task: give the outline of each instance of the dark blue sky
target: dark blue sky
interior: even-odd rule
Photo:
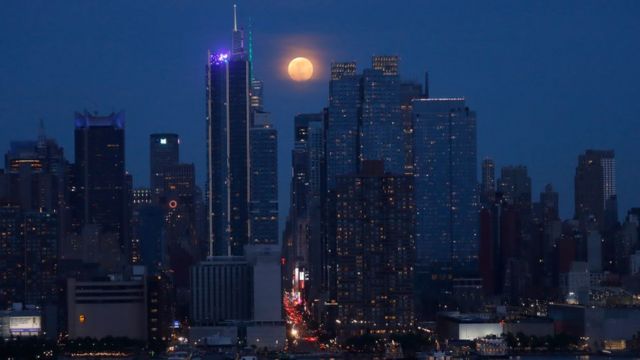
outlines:
[[[297,113],[319,111],[328,101],[327,71],[331,60],[357,60],[361,69],[367,67],[372,54],[400,54],[402,76],[407,79],[421,79],[426,68],[430,72],[432,96],[465,96],[478,115],[478,157],[493,156],[498,165],[527,164],[534,186],[534,198],[546,182],[552,182],[561,193],[561,215],[573,215],[573,176],[578,154],[587,148],[612,148],[616,150],[621,215],[631,206],[640,206],[640,2],[636,1],[345,1],[238,1],[240,22],[253,21],[256,76],[266,81],[266,109],[271,111],[280,133],[280,195],[282,214],[286,214],[293,116]],[[148,134],[154,132],[178,132],[182,138],[182,161],[196,163],[199,181],[204,179],[205,146],[204,93],[204,71],[207,49],[229,48],[232,1],[22,1],[4,0],[0,5],[0,151],[8,148],[9,140],[34,138],[39,117],[44,119],[48,135],[59,140],[72,160],[73,148],[73,112],[85,109],[106,112],[124,109],[127,115],[127,166],[139,187],[148,183]],[[302,85],[290,82],[281,75],[287,60],[300,54],[314,57],[321,78]]]

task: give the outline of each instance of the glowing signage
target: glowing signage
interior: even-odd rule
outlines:
[[[161,138],[160,140],[160,144],[165,145],[167,144],[167,139],[165,138]]]
[[[36,335],[40,332],[41,328],[41,320],[40,316],[13,316],[9,318],[9,328],[12,335],[17,336],[25,336]]]

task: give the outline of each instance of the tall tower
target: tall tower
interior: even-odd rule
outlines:
[[[372,61],[372,69],[365,69],[362,76],[362,113],[360,141],[361,151],[361,160],[383,160],[385,164],[385,170],[395,174],[404,174],[405,162],[404,129],[400,109],[400,81],[398,73],[399,58],[395,56],[373,56]]]
[[[161,133],[163,134],[150,134],[150,187],[154,194],[155,195],[159,195],[162,189],[162,181],[165,169],[171,166],[177,165],[179,162],[179,145],[180,141],[177,134]]]
[[[602,230],[613,222],[617,221],[616,176],[615,155],[613,150],[588,150],[579,156],[575,176],[575,218],[579,220],[585,220],[590,217],[593,217]]]
[[[327,153],[327,185],[329,190],[335,188],[336,176],[355,173],[358,169],[359,153],[359,132],[361,107],[360,84],[361,77],[356,74],[356,62],[346,62],[344,63],[331,63],[331,78],[330,83],[326,149]]]
[[[414,168],[417,216],[417,240],[418,260],[425,265],[440,269],[451,267],[462,273],[475,271],[478,251],[478,219],[476,194],[477,184],[476,131],[476,114],[466,106],[464,98],[429,98],[413,100],[414,122]]]
[[[208,165],[207,193],[209,212],[209,232],[210,244],[209,255],[242,255],[243,246],[248,243],[249,223],[249,169],[250,87],[250,63],[244,52],[242,30],[238,30],[234,6],[234,27],[232,39],[232,53],[209,54],[206,70],[207,153]]]
[[[102,116],[86,113],[75,113],[75,165],[76,171],[75,178],[77,191],[79,192],[78,202],[74,207],[78,210],[80,225],[97,225],[102,233],[108,233],[117,234],[122,252],[128,241],[128,199],[125,172],[124,112]]]
[[[482,162],[482,174],[480,192],[481,190],[481,202],[484,207],[489,207],[490,203],[491,205],[495,199],[496,186],[495,169],[495,164],[493,160],[494,159],[486,158]]]

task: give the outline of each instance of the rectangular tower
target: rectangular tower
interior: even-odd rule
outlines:
[[[417,212],[417,239],[418,259],[424,264],[437,268],[453,266],[460,273],[475,271],[478,251],[477,235],[478,231],[478,218],[476,194],[477,184],[476,131],[476,115],[465,104],[464,98],[429,98],[413,100],[414,121],[414,169]]]

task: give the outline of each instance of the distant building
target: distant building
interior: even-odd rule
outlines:
[[[516,166],[506,166],[501,169],[501,176],[498,185],[498,191],[502,193],[504,201],[514,206],[523,214],[527,214],[531,213],[532,201],[531,179],[528,175],[526,166],[520,165]]]
[[[591,215],[599,225],[599,230],[604,230],[617,221],[616,174],[615,155],[613,150],[588,150],[579,156],[575,176],[575,219],[583,221],[587,220]]]
[[[331,63],[331,78],[329,88],[329,105],[328,110],[326,154],[327,158],[327,186],[329,190],[334,189],[336,184],[336,177],[340,175],[352,174],[357,172],[359,159],[359,129],[361,105],[360,85],[361,77],[356,74],[356,62],[346,62],[344,63]]]
[[[158,134],[150,134],[150,175],[149,182],[151,190],[154,195],[160,195],[164,189],[163,185],[164,173],[165,169],[171,166],[177,165],[179,162],[179,148],[180,140],[178,134],[166,133],[162,133]]]
[[[250,216],[249,220],[250,244],[278,244],[278,208],[277,143],[278,139],[277,132],[269,118],[271,114],[262,112],[254,112],[254,123],[250,130],[250,166],[251,170],[250,177]]]
[[[207,124],[207,154],[208,166],[207,189],[209,221],[209,238],[213,245],[210,255],[242,255],[243,246],[248,243],[249,225],[249,208],[250,194],[249,176],[250,152],[249,148],[250,110],[250,62],[245,55],[241,38],[242,30],[234,31],[234,49],[231,54],[227,53],[210,54],[206,74]]]
[[[394,174],[403,174],[405,166],[404,128],[401,117],[400,106],[400,81],[398,71],[399,56],[373,56],[372,61],[372,69],[364,70],[362,76],[362,108],[360,138],[361,160],[383,160],[387,171]]]
[[[480,194],[482,206],[486,206],[490,204],[495,200],[496,186],[495,168],[495,164],[493,160],[489,158],[485,158],[482,162],[482,168]]]
[[[412,100],[413,117],[415,196],[417,211],[417,231],[416,242],[419,262],[435,269],[453,267],[457,273],[476,272],[478,244],[477,168],[476,145],[476,114],[467,107],[463,98],[428,98]]]
[[[335,217],[336,227],[336,281],[338,312],[337,325],[338,337],[342,339],[367,333],[386,334],[403,332],[414,327],[415,317],[413,299],[413,268],[415,260],[415,204],[413,200],[413,180],[410,176],[385,173],[382,161],[365,161],[359,174],[338,176],[337,180]]]
[[[145,280],[117,281],[78,281],[74,279],[67,279],[67,321],[69,338],[74,339],[88,337],[101,339],[108,336],[117,337],[125,337],[136,340],[146,341],[148,337],[147,288]]]
[[[503,333],[503,323],[490,314],[475,314],[471,313],[467,314],[456,312],[445,312],[438,314],[436,324],[438,337],[443,340],[473,340],[493,336],[500,337]]]
[[[0,246],[3,250],[0,254],[0,305],[5,307],[13,303],[24,303],[42,306],[48,304],[56,303],[58,294],[56,283],[58,255],[58,239],[59,223],[57,218],[54,214],[47,212],[23,211],[18,207],[6,206],[0,208]]]
[[[117,240],[120,253],[124,254],[129,244],[129,211],[128,186],[125,174],[124,112],[115,113],[105,116],[100,116],[86,112],[75,114],[75,173],[74,177],[75,193],[71,207],[82,227],[95,226],[100,234],[113,234]]]

